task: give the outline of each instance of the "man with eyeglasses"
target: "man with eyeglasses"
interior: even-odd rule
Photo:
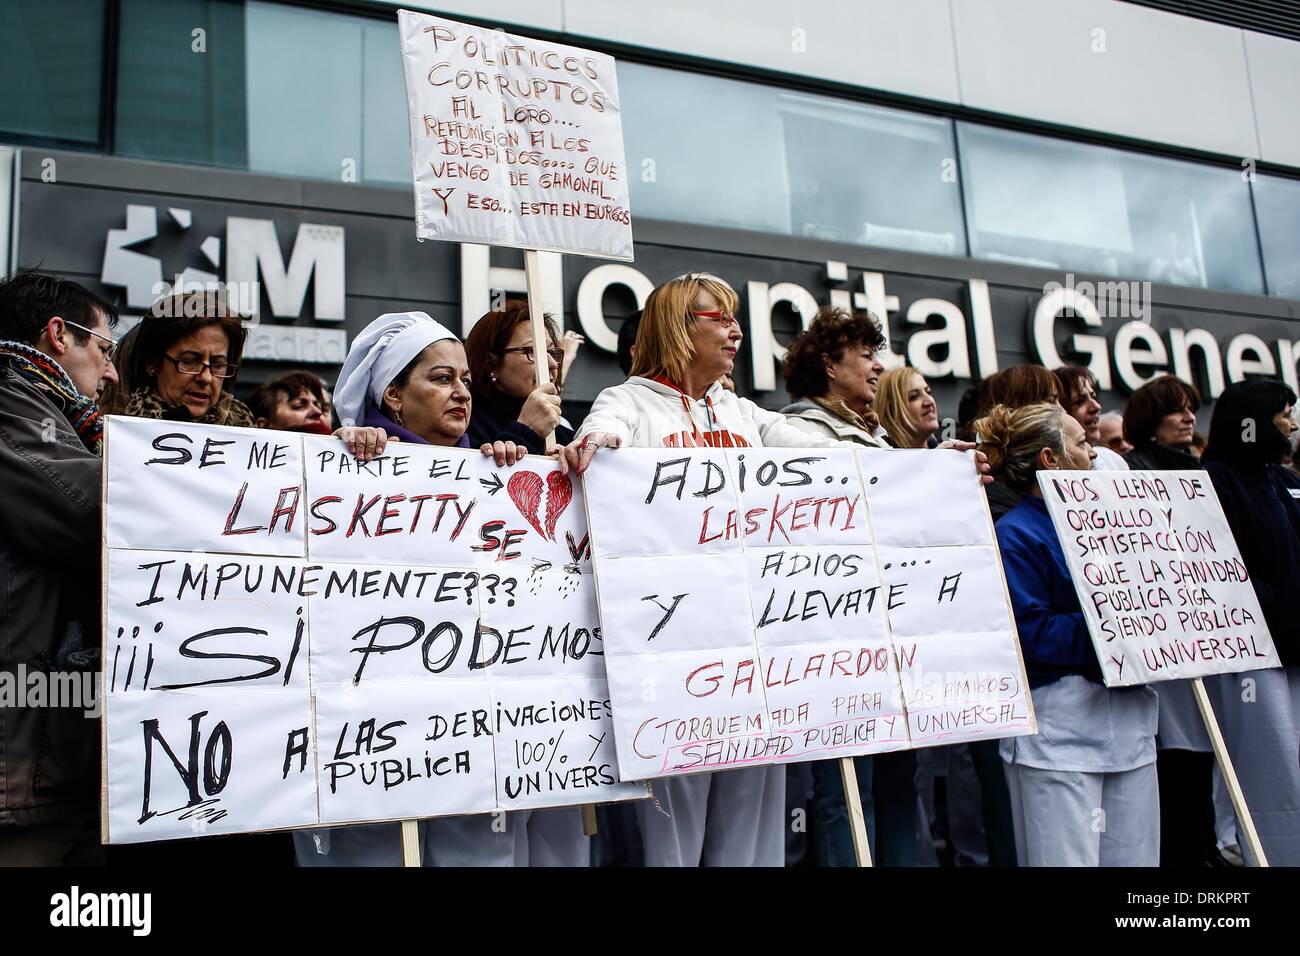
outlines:
[[[81,675],[98,670],[100,571],[100,500],[102,423],[96,401],[106,385],[117,381],[111,331],[117,317],[114,307],[74,282],[41,273],[21,272],[0,282],[0,487],[4,492],[4,518],[0,525],[0,715],[0,865],[64,865],[102,862],[98,821],[98,721],[98,701],[56,698],[53,688],[88,685]],[[44,673],[50,694],[42,700],[28,700],[26,675]]]

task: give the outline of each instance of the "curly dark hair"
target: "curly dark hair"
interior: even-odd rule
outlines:
[[[847,348],[860,344],[878,352],[885,348],[886,338],[879,323],[870,312],[863,310],[850,311],[837,307],[828,306],[821,308],[812,324],[791,342],[782,364],[782,372],[789,394],[795,399],[825,396],[829,390],[829,381],[826,372],[826,358],[833,363],[841,361]]]

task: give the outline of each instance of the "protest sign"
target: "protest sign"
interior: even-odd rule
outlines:
[[[1281,666],[1249,576],[1208,474],[1201,472],[1075,472],[1041,471],[1038,482],[1058,534],[1107,686],[1124,686]]]
[[[362,465],[334,438],[111,417],[106,424],[104,695],[105,834],[115,843],[248,831],[577,804],[645,796],[645,786],[619,783],[581,487],[540,457],[500,470],[476,451],[393,444],[388,454]]]
[[[632,259],[631,217],[614,59],[604,54],[403,10],[398,15],[411,132],[417,234],[420,238],[480,243],[618,259]]]
[[[621,776],[632,779],[779,762],[828,758],[1034,732],[1034,720],[988,512],[968,457],[952,453],[844,449],[623,449],[605,454],[586,474],[587,500]]]

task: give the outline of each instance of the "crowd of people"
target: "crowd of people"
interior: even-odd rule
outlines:
[[[953,448],[972,454],[973,479],[985,483],[1039,726],[1038,735],[854,758],[873,857],[878,864],[1211,866],[1250,862],[1187,682],[1106,688],[1059,541],[1038,490],[1039,470],[1204,469],[1221,499],[1284,667],[1205,679],[1269,862],[1300,866],[1300,661],[1288,598],[1300,590],[1300,477],[1291,466],[1294,392],[1279,380],[1254,379],[1230,385],[1215,405],[1206,442],[1195,431],[1202,398],[1193,384],[1163,374],[1135,391],[1123,408],[1103,412],[1095,379],[1085,367],[1021,365],[1001,370],[967,390],[947,438],[930,385],[916,369],[883,367],[884,332],[871,313],[826,308],[789,345],[781,370],[792,402],[777,412],[737,395],[731,377],[743,339],[737,293],[718,276],[694,272],[661,284],[618,333],[618,358],[627,381],[601,391],[582,422],[564,420],[563,381],[579,341],[544,316],[545,346],[537,350],[527,305],[511,301],[481,317],[464,340],[422,311],[381,315],[356,336],[333,389],[310,371],[280,375],[240,399],[234,393],[247,330],[215,294],[195,290],[161,299],[118,341],[115,306],[69,280],[27,271],[0,282],[0,479],[6,515],[0,535],[0,668],[98,671],[103,414],[338,435],[361,460],[383,455],[389,441],[474,449],[506,469],[528,454],[552,455],[566,472],[600,468],[599,449],[620,447],[819,447],[848,442],[884,455],[894,448]],[[586,837],[578,808],[430,819],[419,823],[425,865],[576,866],[847,866],[856,861],[838,760],[678,776],[654,781],[655,799],[600,807],[598,835]],[[0,863],[53,865],[144,860],[152,853],[226,852],[240,859],[309,866],[396,865],[402,860],[398,825],[380,824],[105,850],[99,844],[99,728],[78,709],[4,707],[0,709]]]

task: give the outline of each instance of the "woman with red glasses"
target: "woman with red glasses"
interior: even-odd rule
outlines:
[[[797,430],[781,414],[764,409],[726,389],[721,381],[732,373],[743,333],[735,317],[739,297],[725,281],[708,274],[690,273],[659,286],[647,298],[637,333],[631,377],[625,383],[603,390],[560,461],[579,472],[588,468],[598,447],[696,447],[827,446],[837,442]],[[783,866],[785,851],[785,766],[774,765],[666,778],[654,781],[655,801],[638,801],[636,807],[647,866]]]

